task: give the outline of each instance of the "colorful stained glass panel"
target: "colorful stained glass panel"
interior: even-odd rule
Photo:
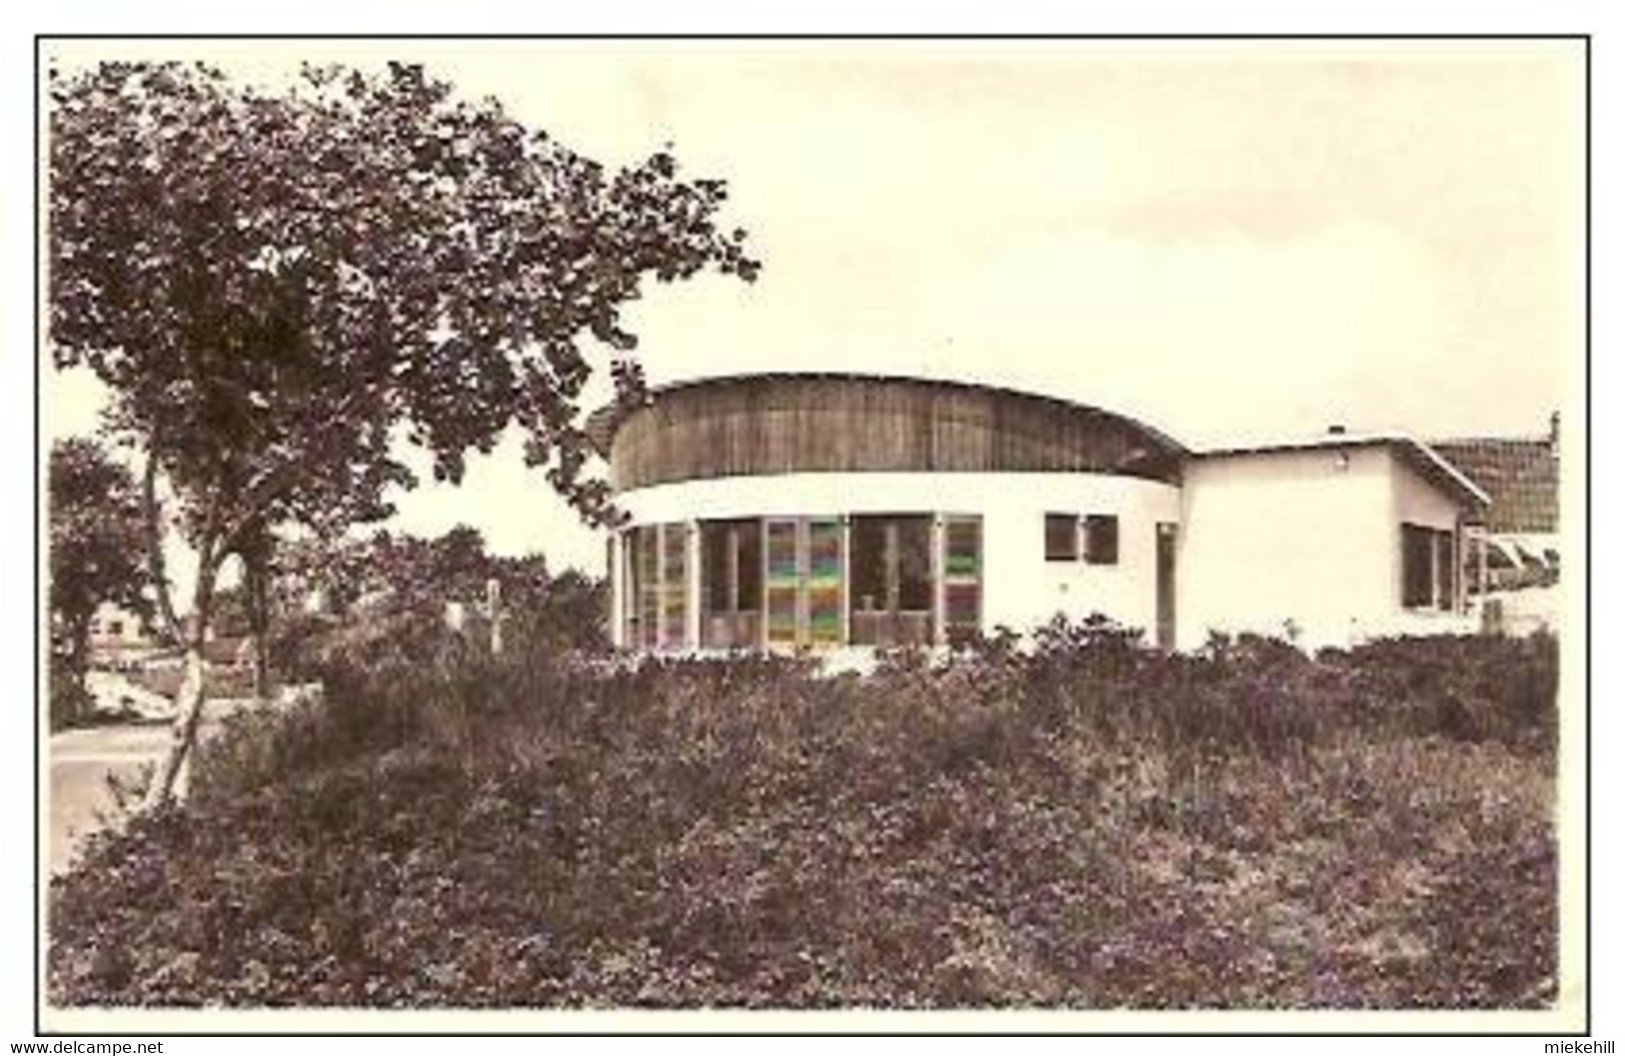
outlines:
[[[981,631],[981,607],[982,525],[979,517],[948,517],[945,522],[944,541],[944,623],[949,643],[957,643]]]
[[[767,522],[767,580],[766,584],[767,636],[769,644],[794,646],[797,642],[799,599],[801,578],[798,548],[798,523],[793,520],[776,520]]]
[[[844,526],[837,519],[813,519],[808,522],[809,573],[807,583],[808,611],[808,639],[815,646],[841,645],[843,639],[843,556]]]

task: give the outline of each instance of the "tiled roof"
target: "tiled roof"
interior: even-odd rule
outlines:
[[[1479,485],[1492,498],[1488,513],[1488,527],[1491,532],[1524,533],[1545,533],[1558,531],[1559,492],[1558,488],[1559,458],[1549,439],[1517,439],[1485,437],[1456,439],[1433,442],[1430,446]]]

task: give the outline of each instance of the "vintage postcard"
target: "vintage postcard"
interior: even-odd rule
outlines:
[[[67,1032],[1023,1031],[1113,1033],[1572,1033],[1587,1029],[1587,39],[1193,39],[44,39],[40,41],[41,650],[39,911],[41,1028]]]

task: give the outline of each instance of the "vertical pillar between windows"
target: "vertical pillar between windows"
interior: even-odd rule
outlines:
[[[769,573],[770,569],[769,520],[764,517],[757,519],[757,528],[760,541],[758,559],[760,583],[760,618],[758,622],[757,647],[765,652],[770,646],[770,584]]]
[[[606,575],[608,579],[610,598],[610,617],[611,644],[618,648],[624,647],[624,599],[622,595],[624,580],[621,567],[622,535],[620,531],[611,529],[608,538]]]
[[[654,625],[652,637],[655,649],[663,649],[665,645],[665,593],[666,589],[665,550],[665,523],[652,526],[653,541],[655,550],[654,571],[656,604],[654,608]],[[645,630],[646,640],[650,637]]]
[[[1467,595],[1466,583],[1461,583],[1467,575],[1462,575],[1462,570],[1466,565],[1466,560],[1462,560],[1461,547],[1461,518],[1457,517],[1449,532],[1449,558],[1454,565],[1448,580],[1453,587],[1449,601],[1449,611],[1459,614],[1467,608],[1464,599]]]
[[[945,582],[946,565],[944,519],[940,513],[934,513],[931,520],[930,539],[930,551],[932,586],[932,624],[931,641],[934,646],[943,646],[946,642],[945,603],[946,599]]]
[[[841,562],[842,591],[841,598],[841,646],[852,646],[851,622],[851,613],[853,601],[852,584],[852,557],[851,552],[852,530],[850,515],[841,515],[839,519],[842,533]]]
[[[701,593],[703,586],[701,573],[702,543],[699,520],[686,521],[686,550],[684,591],[686,599],[685,610],[685,636],[684,649],[698,649],[700,645],[701,609]]]
[[[1487,534],[1482,527],[1474,531],[1478,542],[1477,549],[1477,592],[1481,610],[1488,587],[1487,566],[1487,557],[1488,543]]]
[[[797,588],[796,593],[796,626],[795,645],[798,649],[807,645],[811,641],[810,606],[808,587],[810,570],[809,519],[801,515],[795,522]]]

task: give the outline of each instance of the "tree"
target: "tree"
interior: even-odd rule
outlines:
[[[133,475],[93,439],[72,438],[55,442],[50,453],[48,489],[50,602],[53,654],[66,678],[66,693],[59,698],[68,704],[66,715],[52,716],[71,722],[79,717],[78,710],[84,699],[92,623],[98,607],[105,602],[117,605],[139,618],[149,615],[144,561],[146,536],[139,494]]]
[[[172,746],[148,802],[166,799],[195,737],[203,696],[202,648],[221,564],[263,534],[297,524],[331,535],[344,525],[388,515],[387,488],[416,483],[392,448],[397,430],[432,453],[436,478],[459,481],[468,451],[490,451],[510,424],[526,430],[526,456],[590,522],[613,517],[606,483],[586,472],[590,452],[578,403],[600,344],[618,381],[637,378],[634,337],[621,326],[621,312],[647,278],[670,282],[709,268],[751,280],[759,267],[744,251],[744,231],[720,232],[714,220],[727,192],[720,180],[681,180],[669,152],[614,173],[512,120],[495,100],[468,103],[415,66],[392,64],[380,74],[308,66],[295,84],[279,92],[239,86],[203,65],[109,63],[51,81],[49,120],[50,335],[59,367],[88,366],[112,391],[109,429],[144,449],[143,497],[160,618],[186,645],[188,659]],[[162,561],[159,480],[169,484],[176,525],[199,559],[188,629],[178,623]]]

